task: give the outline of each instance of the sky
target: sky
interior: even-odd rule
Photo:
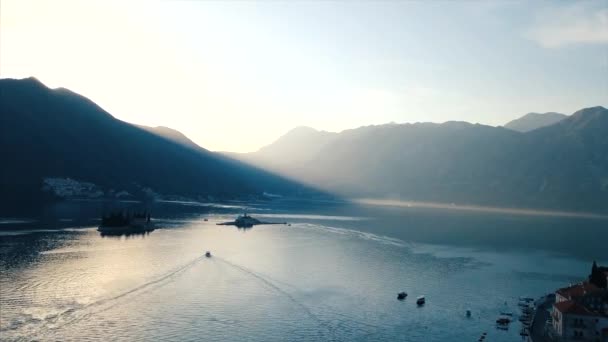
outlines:
[[[290,1],[160,1],[48,1],[4,0],[0,1],[0,77],[20,78],[34,76],[50,87],[64,87],[88,97],[116,117],[132,123],[175,128],[205,148],[217,151],[249,152],[257,150],[297,126],[308,126],[334,132],[372,124],[459,120],[498,126],[526,113],[555,111],[570,114],[581,108],[600,105],[608,107],[608,0],[571,2],[469,1]]]

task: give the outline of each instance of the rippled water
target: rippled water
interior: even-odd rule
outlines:
[[[483,221],[473,216],[449,216],[444,220],[462,223],[462,239],[453,243],[427,243],[449,238],[443,233],[444,225],[440,214],[408,212],[404,226],[391,224],[404,214],[360,208],[316,207],[301,209],[262,207],[253,209],[268,220],[289,221],[291,225],[257,226],[247,231],[214,224],[232,218],[232,213],[212,209],[203,213],[185,210],[180,214],[158,219],[158,229],[148,235],[117,238],[101,238],[92,223],[73,229],[66,220],[62,230],[34,229],[6,232],[0,236],[1,277],[0,282],[0,332],[2,340],[129,340],[282,341],[286,340],[455,341],[476,340],[485,331],[490,341],[519,341],[518,324],[514,324],[509,331],[496,331],[493,323],[501,310],[515,311],[518,296],[540,296],[555,288],[580,279],[588,272],[590,261],[584,253],[566,253],[566,249],[546,250],[521,247],[538,238],[539,230],[520,236],[523,245],[506,248],[501,233],[491,226],[479,227],[477,232],[494,231],[498,238],[495,247],[481,239],[485,248],[480,248],[478,236],[469,232],[469,225]],[[494,216],[485,219],[503,229],[510,223],[514,230],[521,226],[538,227],[542,235],[547,222],[537,218],[502,218]],[[566,235],[565,229],[599,229],[604,222],[573,221],[556,227],[554,233]],[[427,295],[427,305],[420,307],[415,306],[415,296]],[[396,301],[396,293],[403,290],[410,294],[404,302]],[[602,253],[589,241],[590,253]],[[212,251],[213,258],[202,257],[206,249]],[[472,318],[465,318],[466,309],[472,310]]]

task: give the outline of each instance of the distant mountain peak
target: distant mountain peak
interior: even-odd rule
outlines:
[[[511,121],[504,125],[504,127],[512,130],[524,133],[543,127],[549,126],[557,123],[568,117],[567,115],[559,113],[554,112],[540,113],[531,112],[517,119]]]
[[[318,130],[309,126],[298,126],[288,131],[288,135],[289,133],[304,132],[318,132]]]
[[[46,87],[39,79],[33,76],[28,77],[23,79],[25,81],[34,83],[44,87]]]
[[[606,115],[608,115],[608,109],[602,106],[596,106],[592,107],[584,108],[572,114],[572,118],[588,118],[601,116]]]
[[[586,129],[592,126],[608,120],[608,110],[604,107],[600,106],[591,107],[582,109],[572,114],[567,121],[562,122],[568,125],[572,129],[580,130],[581,129]]]

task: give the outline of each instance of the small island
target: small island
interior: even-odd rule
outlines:
[[[256,225],[266,225],[279,224],[286,225],[288,222],[267,222],[261,221],[251,216],[246,213],[242,214],[244,215],[239,215],[235,221],[219,223],[216,225],[229,225],[236,226],[239,228],[250,228]]]
[[[103,235],[122,235],[139,234],[152,232],[154,229],[151,220],[150,212],[144,211],[142,212],[132,212],[134,213],[124,212],[111,213],[108,215],[103,215],[101,219],[101,223],[97,230]]]

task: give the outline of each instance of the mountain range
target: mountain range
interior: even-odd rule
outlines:
[[[120,194],[137,198],[150,197],[218,198],[223,199],[260,197],[265,193],[306,196],[330,193],[346,197],[368,197],[464,204],[608,212],[608,110],[602,106],[582,109],[569,116],[556,113],[529,114],[502,127],[495,127],[464,122],[393,124],[367,126],[335,133],[300,127],[293,129],[273,143],[253,153],[216,153],[199,146],[180,132],[166,127],[138,126],[118,120],[87,98],[63,88],[50,89],[34,78],[0,80],[0,150],[3,166],[0,170],[0,199],[34,200],[48,196],[50,186],[56,195],[67,191],[56,186],[92,190],[88,192],[108,197]]]
[[[50,89],[34,78],[20,79],[0,79],[0,153],[2,160],[0,171],[0,186],[2,199],[33,201],[41,198],[41,189],[47,190],[48,186],[94,187],[97,195],[126,194],[138,198],[150,195],[177,195],[192,198],[220,198],[229,199],[247,196],[261,196],[264,192],[291,195],[315,192],[310,188],[263,170],[203,149],[178,132],[167,128],[153,128],[137,126],[118,120],[89,99],[64,88]]]
[[[512,129],[463,122],[395,124],[362,127],[335,133],[324,132],[305,127],[299,127],[289,132],[270,145],[252,153],[230,155],[252,164],[348,197],[367,197],[450,203],[572,210],[608,211],[608,110],[602,106],[583,109],[556,122],[543,124],[536,120],[536,127],[511,124]],[[532,114],[514,122],[522,123],[537,115]],[[561,115],[543,114],[543,118],[561,118]]]

